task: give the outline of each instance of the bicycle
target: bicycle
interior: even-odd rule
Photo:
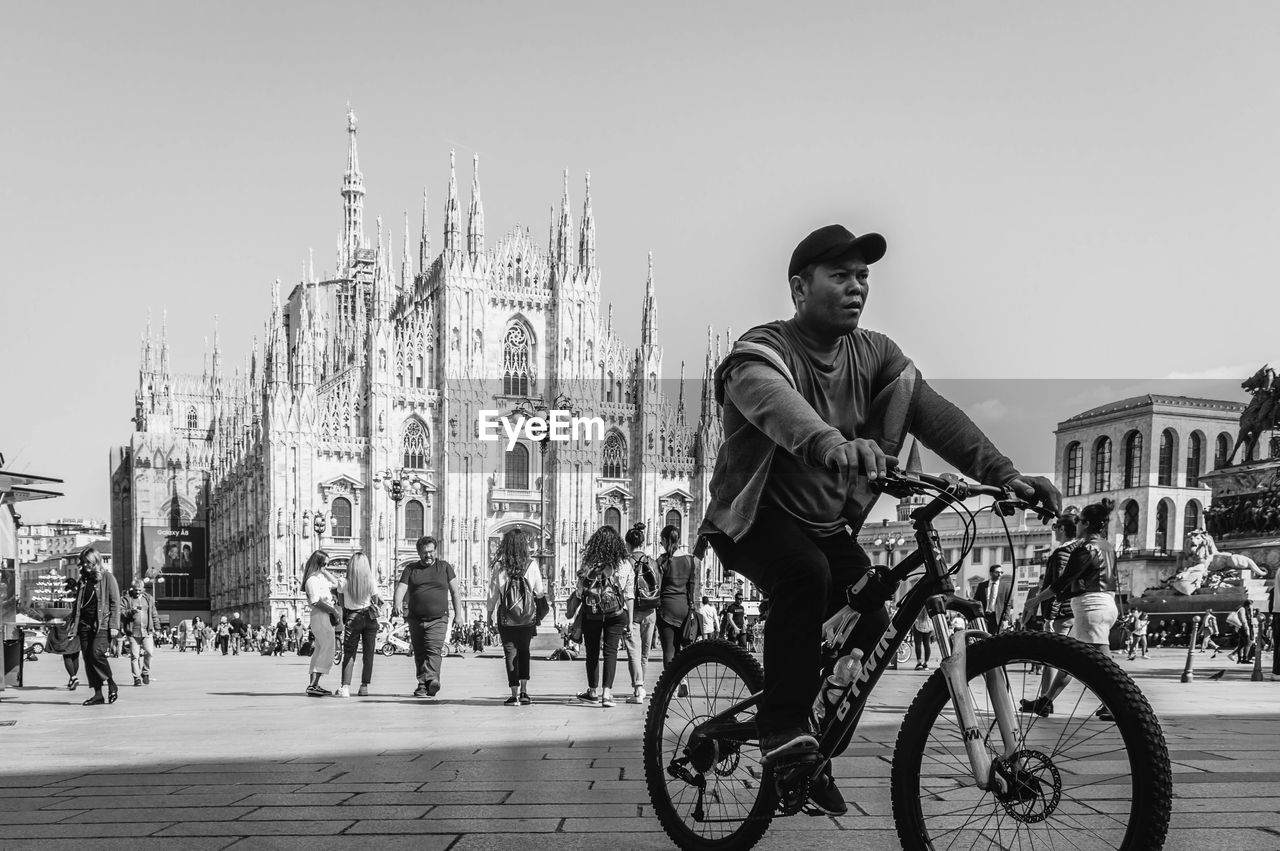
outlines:
[[[846,591],[848,603],[824,628],[824,675],[836,658],[861,650],[863,663],[814,727],[819,746],[815,756],[772,766],[761,759],[755,716],[765,676],[757,659],[724,641],[699,641],[677,654],[657,682],[646,718],[643,751],[646,785],[659,822],[678,848],[705,851],[752,848],[776,817],[821,812],[807,804],[810,785],[849,744],[875,685],[922,611],[928,611],[940,660],[906,713],[895,744],[890,780],[895,827],[904,849],[1035,848],[1117,848],[1127,851],[1163,848],[1171,811],[1172,777],[1164,734],[1145,696],[1115,662],[1092,647],[1053,633],[1022,631],[988,635],[979,604],[956,596],[953,578],[973,543],[974,513],[960,503],[966,496],[985,495],[996,498],[989,509],[1003,518],[1027,510],[1046,520],[1054,515],[1001,489],[918,474],[890,473],[875,482],[881,492],[900,497],[923,493],[934,497],[911,514],[918,548],[892,569],[875,568]],[[921,567],[924,572],[879,636],[863,637],[855,648],[853,622],[890,600],[898,584]],[[933,522],[947,508],[967,517],[960,559],[948,567]],[[1029,673],[1034,663],[1069,673],[1072,681],[1055,699],[1058,712],[1036,703],[1041,676]],[[953,633],[948,612],[960,612],[970,627]],[[1112,713],[1113,722],[1094,715],[1099,705]]]

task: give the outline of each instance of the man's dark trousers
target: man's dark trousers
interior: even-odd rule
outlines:
[[[418,683],[425,684],[433,681],[440,684],[441,658],[445,640],[448,617],[444,615],[433,619],[425,619],[411,616],[407,618],[416,667]]]
[[[869,570],[870,560],[854,538],[845,532],[824,537],[810,536],[794,520],[778,509],[761,505],[751,530],[736,544],[724,534],[707,536],[725,566],[749,579],[770,597],[771,607],[764,628],[764,660],[766,683],[757,724],[762,735],[806,724],[821,681],[821,623],[845,605],[844,590]],[[854,641],[863,645],[868,634],[879,635],[888,623],[888,612],[880,606],[872,614],[862,616],[856,628]],[[745,632],[738,640],[745,647]]]

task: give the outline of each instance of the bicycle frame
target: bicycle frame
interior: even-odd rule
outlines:
[[[993,770],[968,684],[966,651],[969,635],[987,636],[979,603],[957,597],[932,520],[947,506],[937,499],[912,513],[918,547],[889,571],[892,578],[900,583],[922,566],[926,572],[909,591],[873,647],[865,648],[862,668],[832,709],[831,718],[819,736],[819,751],[828,761],[856,729],[870,695],[888,664],[892,661],[921,611],[929,612],[942,661],[940,667],[947,682],[976,785],[985,790],[996,786],[1002,792],[1006,783]],[[1017,715],[1002,668],[985,674],[1005,757],[1015,753],[1019,739]],[[697,732],[704,736],[721,736],[747,742],[755,737],[754,723],[728,720],[759,702],[761,694],[755,694],[702,723]],[[953,633],[945,613],[956,610],[978,627]],[[852,647],[843,647],[839,653],[848,653]]]

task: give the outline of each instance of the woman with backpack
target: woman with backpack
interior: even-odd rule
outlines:
[[[631,552],[630,556],[635,576],[634,621],[623,637],[634,693],[626,700],[630,704],[642,704],[646,697],[645,685],[648,655],[652,646],[660,597],[662,575],[655,562],[643,550],[645,540],[643,523],[636,523],[626,534],[624,539]]]
[[[487,609],[489,623],[496,623],[503,650],[510,696],[503,702],[505,706],[530,705],[532,700],[528,693],[528,682],[530,678],[530,645],[540,618],[540,599],[545,607],[546,593],[538,561],[530,556],[534,536],[522,528],[507,530],[500,541],[494,563]]]
[[[632,623],[635,581],[627,546],[612,526],[603,526],[590,536],[584,549],[582,565],[578,572],[577,587],[570,600],[570,614],[581,608],[583,640],[585,647],[588,689],[576,698],[583,703],[609,708],[616,705],[612,693],[619,642]],[[599,669],[603,647],[603,678]]]
[[[692,616],[699,625],[690,631],[695,635],[701,630],[695,602],[700,596],[700,571],[698,561],[684,548],[679,527],[668,525],[662,529],[659,539],[665,553],[659,559],[661,574],[660,604],[658,611],[658,630],[662,646],[664,667],[670,663],[675,654],[689,644],[686,631],[686,621]],[[684,696],[685,688],[683,684],[678,688],[677,696]]]

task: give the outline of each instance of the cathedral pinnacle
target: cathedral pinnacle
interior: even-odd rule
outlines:
[[[212,376],[216,379],[221,377],[221,360],[220,337],[218,318],[218,314],[214,314],[214,339],[212,359]]]
[[[412,286],[414,275],[413,263],[411,253],[409,215],[406,209],[404,213],[404,238],[401,262],[400,287],[401,291],[408,291]],[[424,198],[424,216],[425,214],[425,196]]]
[[[655,300],[652,252],[648,252],[648,273],[642,318],[642,337],[641,341],[643,346],[653,346],[653,338],[656,328],[656,307]]]
[[[569,172],[567,168],[563,171],[563,186],[561,206],[554,256],[557,265],[562,269],[567,269],[570,262],[571,252],[572,219],[569,196],[569,188],[568,184]]]
[[[473,158],[473,178],[468,223],[468,253],[473,259],[479,257],[484,251],[484,216],[480,192],[478,169],[478,153],[474,153]]]
[[[579,266],[587,270],[594,269],[596,265],[596,231],[591,203],[590,171],[586,171],[585,188],[584,210],[579,242]]]
[[[161,351],[160,371],[162,375],[168,376],[170,373],[169,348],[167,333],[167,309],[162,312]]]
[[[357,132],[357,120],[348,103],[348,122],[349,144],[347,166],[341,191],[344,201],[344,226],[342,242],[344,257],[340,258],[345,264],[349,264],[355,250],[364,246],[363,219],[363,197],[365,193],[362,177],[359,168],[356,136]]]
[[[450,173],[448,191],[448,197],[446,202],[444,232],[444,248],[445,252],[457,251],[459,247],[460,227],[455,165],[455,152],[450,150]]]

